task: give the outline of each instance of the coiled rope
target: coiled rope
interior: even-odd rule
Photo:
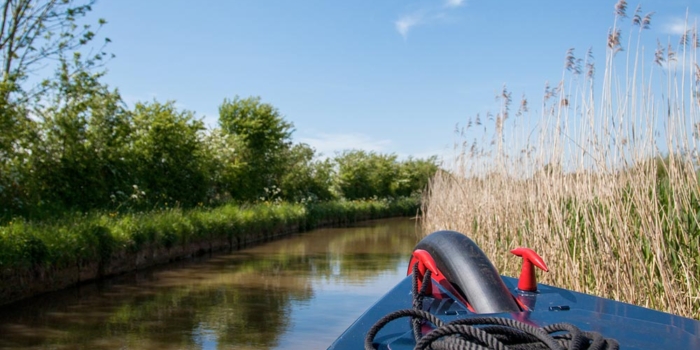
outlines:
[[[376,322],[368,332],[365,339],[365,350],[377,350],[373,343],[374,339],[380,330],[388,323],[399,318],[411,317],[413,333],[416,341],[415,349],[475,350],[490,349],[516,349],[520,350],[531,349],[582,350],[586,349],[595,350],[619,350],[619,345],[617,341],[611,338],[604,338],[600,333],[583,331],[570,323],[558,323],[539,328],[513,319],[498,317],[475,317],[461,319],[446,323],[433,314],[422,310],[422,304],[430,279],[430,270],[426,271],[421,288],[418,291],[418,262],[413,267],[413,308],[396,311],[385,316]],[[426,321],[437,327],[425,335],[421,335],[421,324]]]

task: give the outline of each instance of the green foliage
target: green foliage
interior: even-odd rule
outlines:
[[[229,187],[230,193],[234,198],[240,198],[246,200],[255,200],[263,195],[264,189],[279,185],[286,167],[284,155],[291,146],[291,137],[293,125],[285,121],[276,108],[270,104],[262,103],[259,98],[250,97],[245,99],[236,97],[232,100],[226,99],[219,108],[219,124],[226,133],[238,136],[245,146],[240,154],[242,160],[246,165],[235,183]]]
[[[30,140],[32,140],[35,127],[35,123],[27,117],[27,112],[20,106],[10,103],[0,95],[0,144],[0,217],[9,217],[24,214],[30,205],[29,198],[31,189],[27,188],[28,159],[31,154],[28,150],[31,145]]]
[[[428,181],[437,171],[437,157],[432,157],[425,160],[411,158],[402,162],[397,161],[397,155],[380,154],[358,150],[344,152],[335,159],[338,166],[338,174],[335,180],[335,185],[344,198],[351,199],[370,198],[374,196],[380,197],[399,196],[409,196],[416,192],[420,191],[427,185]]]
[[[195,208],[186,210],[178,208],[142,213],[115,215],[95,213],[70,215],[49,222],[33,223],[18,219],[0,227],[0,269],[47,267],[63,267],[95,262],[102,266],[109,262],[111,256],[121,251],[136,252],[148,246],[170,248],[175,246],[204,240],[245,235],[278,232],[291,228],[308,229],[327,224],[349,224],[357,221],[385,217],[415,215],[420,200],[416,197],[391,200],[351,201],[336,201],[309,203],[305,205],[281,202],[277,204],[265,203],[243,206],[229,204],[214,208]]]
[[[204,159],[207,161],[206,170],[211,187],[209,189],[208,196],[210,203],[214,204],[231,199],[230,193],[237,193],[236,185],[243,181],[242,178],[244,176],[247,165],[242,155],[245,154],[245,145],[239,136],[226,133],[219,129],[214,129],[204,135],[203,142]]]
[[[135,175],[135,185],[151,203],[156,203],[164,206],[181,204],[186,206],[195,205],[206,198],[208,187],[206,171],[207,163],[205,157],[206,153],[200,140],[199,133],[204,127],[202,122],[194,119],[194,113],[187,111],[178,111],[172,102],[163,103],[153,102],[151,103],[137,103],[133,112],[133,127],[128,152],[132,159],[131,168]]]
[[[396,156],[350,151],[335,159],[318,160],[315,150],[305,144],[291,144],[292,126],[275,107],[255,97],[226,99],[220,107],[220,129],[206,130],[193,112],[177,109],[174,102],[138,103],[130,110],[117,91],[101,82],[105,72],[94,72],[106,55],[102,48],[85,57],[81,50],[97,36],[91,26],[75,24],[90,12],[93,1],[8,0],[0,35],[0,53],[4,73],[0,83],[0,218],[6,224],[0,227],[0,269],[79,266],[95,262],[102,270],[116,252],[137,252],[146,247],[170,248],[190,242],[260,232],[275,232],[287,228],[307,229],[325,224],[351,223],[359,220],[416,213],[418,198],[357,201],[351,199],[408,196],[420,189],[435,170],[434,159],[397,162]],[[36,78],[37,86],[25,86],[34,68],[57,61],[56,73],[48,79]],[[17,32],[7,29],[17,25]]]
[[[52,86],[52,92],[49,106],[37,110],[42,122],[37,127],[39,137],[34,140],[31,152],[30,163],[32,172],[30,184],[36,196],[35,200],[41,202],[47,201],[57,203],[64,207],[84,210],[104,205],[112,192],[125,191],[129,181],[129,165],[125,160],[130,128],[130,114],[123,106],[119,93],[100,83],[101,73],[91,73],[83,70],[75,74],[69,74],[68,65],[65,61]]]
[[[90,12],[96,0],[79,1],[75,0],[6,0],[0,13],[2,18],[0,28],[0,55],[2,74],[0,82],[0,94],[6,101],[23,102],[40,97],[46,91],[46,82],[30,87],[23,86],[30,74],[50,63],[65,59],[69,54],[81,62],[81,66],[77,71],[97,66],[108,54],[103,50],[109,39],[105,39],[103,46],[97,50],[90,50],[90,56],[83,58],[79,51],[96,38],[97,31],[107,22],[103,19],[98,19],[96,27],[81,20]]]
[[[230,134],[240,135],[246,144],[251,148],[251,152],[270,157],[282,150],[289,145],[293,125],[285,121],[276,108],[270,104],[262,103],[259,97],[242,99],[236,96],[233,100],[225,99],[223,103],[219,108],[221,128]]]
[[[93,155],[87,143],[96,141],[90,132],[100,126],[88,126],[90,115],[99,105],[117,107],[118,94],[109,91],[97,82],[101,74],[90,74],[90,70],[100,66],[105,56],[104,47],[90,49],[90,55],[84,55],[80,52],[95,39],[97,32],[106,22],[100,18],[96,27],[82,20],[91,10],[95,0],[65,0],[59,1],[37,0],[9,0],[4,2],[0,30],[0,57],[2,73],[0,80],[0,190],[0,217],[35,216],[50,206],[87,207],[95,203],[95,191],[104,192],[103,184],[111,184],[111,179],[95,181],[100,170],[109,166],[103,157]],[[56,63],[56,75],[48,80],[36,73],[53,69]],[[114,111],[103,110],[106,115],[113,115]]]
[[[419,192],[426,188],[430,179],[438,170],[436,155],[426,159],[418,159],[410,158],[407,160],[400,163],[399,168],[398,177],[394,191],[394,194],[398,196],[410,196],[415,192]]]
[[[434,170],[434,160],[397,162],[396,156],[350,151],[335,159],[318,160],[315,150],[304,144],[292,145],[293,127],[274,106],[257,97],[225,99],[220,107],[220,129],[206,130],[193,112],[178,110],[173,102],[137,103],[132,110],[126,106],[118,92],[101,82],[105,72],[94,72],[106,55],[101,49],[91,57],[81,51],[97,34],[89,25],[77,26],[76,22],[90,13],[93,0],[79,1],[13,0],[7,2],[0,37],[4,73],[0,85],[0,177],[0,219],[6,222],[22,218],[39,222],[106,210],[113,214],[158,209],[214,206],[231,201],[252,203],[271,200],[307,203],[343,198],[352,199],[407,196],[420,189]],[[37,86],[28,88],[22,85],[36,66],[50,61],[58,63],[54,76],[44,80]],[[139,245],[155,235],[147,224],[129,239]],[[192,223],[198,232],[220,229],[200,220]],[[173,237],[163,236],[162,241],[174,245]],[[90,241],[94,245],[106,248],[110,244]],[[86,228],[85,232],[103,232],[98,228]],[[65,234],[58,230],[55,237]],[[106,22],[100,18],[99,27]]]
[[[280,186],[282,198],[289,201],[316,200],[328,200],[334,197],[331,192],[333,169],[333,164],[331,160],[315,160],[315,150],[306,144],[296,144],[289,150],[286,157],[287,168],[282,177]]]
[[[336,181],[336,185],[340,193],[347,199],[355,199],[370,198],[374,196],[384,197],[393,195],[392,185],[398,173],[398,169],[396,159],[396,155],[388,155],[378,154],[374,152],[367,152],[360,150],[353,150],[344,152],[335,159],[338,165],[338,175]]]
[[[290,144],[290,127],[270,105],[259,103],[258,99],[226,101],[222,107],[222,116],[237,116],[230,122],[221,122],[230,132],[219,129],[205,131],[201,121],[195,120],[193,112],[177,110],[173,102],[137,103],[132,111],[126,108],[117,90],[111,90],[99,81],[103,74],[84,71],[71,75],[65,61],[52,84],[46,106],[36,110],[38,121],[15,126],[23,141],[3,139],[1,154],[0,197],[6,220],[19,215],[36,220],[63,215],[67,212],[86,212],[103,209],[119,212],[130,212],[153,208],[184,207],[219,204],[232,200],[246,202],[281,200],[296,202],[313,202],[342,198],[353,199],[408,196],[422,189],[437,168],[435,159],[398,161],[396,156],[349,150],[334,159],[318,159],[314,150],[306,144]],[[260,126],[276,123],[271,137]],[[6,105],[9,113],[22,113],[23,109]]]

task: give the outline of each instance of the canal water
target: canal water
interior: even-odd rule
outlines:
[[[325,349],[359,316],[379,298],[405,276],[410,254],[418,239],[418,229],[414,220],[403,218],[365,222],[349,228],[320,229],[232,253],[183,262],[47,294],[0,308],[0,349]]]

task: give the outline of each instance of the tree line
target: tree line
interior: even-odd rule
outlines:
[[[437,168],[436,158],[399,160],[396,155],[354,150],[346,151],[324,160],[307,144],[292,142],[293,125],[272,105],[256,97],[225,99],[219,107],[219,127],[208,130],[194,112],[177,108],[174,102],[140,102],[131,107],[125,104],[118,91],[101,82],[105,73],[101,68],[111,56],[101,47],[97,52],[84,49],[96,36],[98,29],[107,22],[99,19],[95,31],[88,25],[78,25],[90,10],[95,1],[5,0],[0,36],[3,72],[0,93],[0,217],[41,217],[67,211],[111,210],[144,210],[173,206],[185,207],[213,205],[231,201],[250,202],[274,200],[295,201],[319,201],[343,198],[356,199],[375,197],[408,196],[422,189]],[[39,63],[57,61],[54,75],[30,85]]]
[[[104,209],[142,210],[157,207],[210,205],[230,201],[250,202],[274,200],[295,201],[318,201],[344,198],[349,199],[408,196],[422,189],[437,168],[435,158],[398,160],[397,155],[353,150],[346,151],[324,160],[307,144],[292,142],[292,127],[273,106],[256,97],[227,99],[220,105],[219,128],[207,129],[193,112],[178,109],[173,102],[144,102],[127,109],[117,92],[97,83],[88,75],[79,75],[62,82],[67,93],[56,96],[60,99],[45,108],[39,118],[23,118],[28,122],[11,135],[10,147],[3,147],[0,180],[0,205],[5,215],[35,215],[51,211]],[[20,109],[5,105],[5,109],[19,114]]]

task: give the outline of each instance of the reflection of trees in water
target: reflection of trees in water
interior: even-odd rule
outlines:
[[[418,239],[410,239],[415,236],[415,225],[413,221],[406,220],[399,225],[380,225],[372,227],[363,227],[351,235],[342,235],[334,237],[328,245],[328,250],[332,257],[330,262],[331,266],[337,266],[338,270],[333,277],[357,284],[364,284],[370,279],[377,277],[381,271],[394,270],[398,264],[406,263]]]
[[[56,305],[48,309],[34,310],[33,320],[6,318],[5,322],[28,324],[36,334],[12,334],[13,328],[0,330],[4,335],[0,341],[0,348],[15,346],[19,347],[52,345],[57,347],[78,348],[80,343],[86,349],[102,348],[106,349],[133,348],[163,349],[196,347],[197,329],[211,330],[219,344],[233,344],[258,348],[270,348],[276,346],[278,335],[289,327],[290,304],[292,300],[311,298],[310,290],[281,289],[275,288],[274,283],[269,287],[233,288],[211,285],[205,288],[170,288],[166,290],[148,288],[135,295],[130,295],[128,287],[111,291],[112,296],[106,297],[94,294],[79,308]]]
[[[18,346],[59,346],[64,343],[68,348],[75,348],[77,344],[85,344],[85,348],[188,348],[201,346],[202,332],[208,332],[221,347],[227,345],[256,348],[274,348],[280,337],[290,326],[290,315],[296,302],[305,302],[314,298],[313,281],[319,279],[332,282],[360,284],[378,276],[384,271],[392,271],[408,257],[415,243],[414,222],[392,220],[369,226],[321,230],[224,256],[218,256],[198,264],[191,264],[152,273],[151,278],[115,284],[100,291],[88,286],[81,289],[83,293],[79,299],[74,295],[64,298],[47,296],[16,310],[23,312],[15,317],[0,311],[0,332],[12,335],[0,340],[0,347],[10,346],[14,340]],[[25,325],[34,332],[34,336],[22,336],[5,325],[12,323]]]
[[[251,346],[257,348],[270,348],[276,345],[278,334],[289,326],[288,318],[290,301],[301,296],[293,293],[257,288],[214,288],[194,289],[186,288],[158,295],[146,301],[128,303],[119,308],[106,322],[108,328],[113,331],[115,327],[122,329],[119,333],[128,334],[134,339],[128,343],[136,345],[139,339],[146,339],[157,344],[162,344],[164,348],[188,346],[193,347],[197,338],[196,330],[206,329],[213,333],[219,344],[234,344]]]
[[[378,224],[371,223],[346,230],[341,234],[335,234],[336,229],[319,230],[307,239],[296,241],[291,244],[282,246],[282,241],[276,253],[283,256],[313,256],[309,263],[309,269],[313,270],[315,277],[319,278],[340,280],[357,284],[362,284],[373,278],[377,277],[381,271],[393,271],[399,263],[407,261],[418,239],[415,235],[415,221],[406,219],[388,221]]]

